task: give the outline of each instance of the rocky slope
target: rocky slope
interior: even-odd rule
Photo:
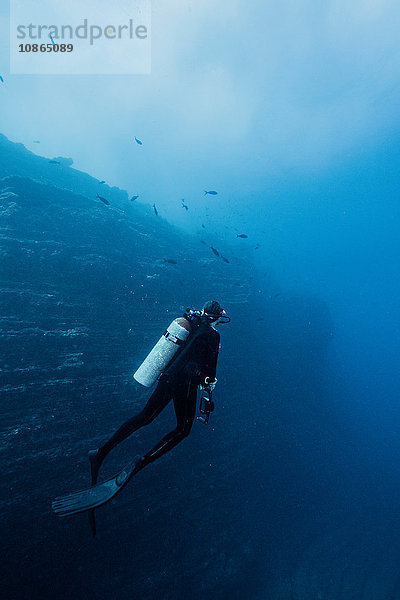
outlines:
[[[296,490],[303,485],[295,478],[326,434],[314,408],[325,386],[325,362],[332,326],[326,307],[315,299],[294,297],[278,300],[260,297],[250,263],[240,257],[230,266],[213,257],[209,249],[152,214],[151,209],[129,202],[126,192],[101,186],[97,180],[62,163],[55,165],[0,136],[0,266],[1,300],[0,332],[1,452],[1,515],[6,520],[2,538],[6,545],[2,567],[9,574],[18,563],[18,579],[5,577],[7,598],[147,599],[250,598],[265,592],[267,580],[278,578],[266,564],[272,538],[279,557],[289,556],[287,537],[308,548],[313,509],[320,493],[331,499],[335,481],[321,485],[315,472],[312,493],[305,484],[300,504]],[[98,512],[99,536],[92,541],[84,516],[57,521],[48,509],[51,497],[88,484],[87,449],[95,447],[145,402],[149,392],[131,381],[134,370],[168,324],[186,305],[198,306],[211,297],[221,300],[233,317],[232,324],[223,329],[216,411],[208,428],[196,423],[190,437],[171,453],[147,469],[110,505]],[[110,473],[137,451],[144,451],[175,425],[171,406],[156,422],[118,448],[104,468]],[[303,562],[292,577],[308,578]],[[97,192],[110,199],[110,207],[95,199]],[[299,439],[309,440],[310,430],[315,444],[299,446]],[[326,459],[331,460],[333,452],[325,447]],[[339,500],[330,500],[336,510]],[[320,518],[326,521],[330,509]]]

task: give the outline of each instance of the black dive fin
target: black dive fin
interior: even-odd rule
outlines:
[[[98,450],[91,450],[88,454],[89,459],[90,463],[91,481],[91,485],[92,487],[97,484],[98,474],[101,464],[97,458]],[[95,509],[88,510],[88,520],[92,535],[94,538],[96,535],[96,526]]]
[[[99,507],[108,502],[117,495],[128,482],[134,473],[135,469],[142,457],[138,457],[119,473],[106,481],[84,490],[56,498],[52,503],[52,508],[57,516],[63,517],[91,510]]]

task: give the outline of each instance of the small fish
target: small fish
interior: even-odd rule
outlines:
[[[37,144],[41,142],[38,140],[35,140],[32,142]]]
[[[153,204],[153,208],[156,216],[158,216],[158,212],[155,204]]]
[[[101,200],[105,205],[110,205],[109,201],[103,197],[97,194],[97,198]]]
[[[212,246],[210,246],[211,249],[214,254],[219,257],[220,255],[217,249],[216,249]]]
[[[218,195],[218,192],[214,190],[210,190],[210,191],[205,190],[204,193],[204,195]]]
[[[102,180],[98,183],[100,184],[104,184],[105,182],[105,180]]]
[[[170,264],[176,265],[178,264],[176,260],[174,259],[164,259],[164,262]]]
[[[200,240],[200,243],[204,244],[205,246],[206,244],[206,242],[204,240]]]
[[[60,162],[55,160],[49,160],[48,162],[51,164],[60,164]]]
[[[237,238],[247,239],[249,237],[245,234],[237,234]]]
[[[256,250],[260,248],[260,244],[257,244],[254,249]]]
[[[137,144],[142,145],[143,145],[143,142],[135,136],[135,138],[134,138]]]
[[[221,255],[222,260],[226,263],[229,264],[230,262],[228,259]]]
[[[2,76],[0,76],[0,81],[4,83],[4,80]]]
[[[264,319],[264,317],[260,317],[255,320],[257,321],[263,321]]]
[[[184,208],[187,212],[189,208],[184,202],[184,199],[182,199],[182,208]]]
[[[274,296],[275,298],[280,296],[281,294],[280,293],[276,293]]]
[[[202,224],[202,228],[205,228],[205,226],[206,225]]]
[[[129,199],[132,201],[138,200],[136,199],[139,198],[139,195],[136,195],[132,196],[133,197]]]

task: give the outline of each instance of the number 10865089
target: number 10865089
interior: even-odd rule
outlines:
[[[73,52],[73,44],[54,44],[50,43],[44,44],[32,44],[26,43],[28,44],[19,44],[19,52],[62,52],[60,53],[69,52]]]

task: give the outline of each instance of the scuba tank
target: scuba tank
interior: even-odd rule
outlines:
[[[134,374],[134,378],[139,383],[147,387],[151,387],[172,361],[180,348],[185,345],[187,339],[192,330],[191,322],[184,317],[179,317],[173,321]]]
[[[188,308],[182,317],[176,318],[171,324],[140,366],[134,374],[134,378],[139,383],[147,387],[151,387],[162,374],[167,372],[178,371],[184,363],[186,359],[187,353],[194,342],[198,337],[208,330],[212,322],[229,323],[231,319],[225,314],[215,315],[204,313],[204,311],[194,310]]]

